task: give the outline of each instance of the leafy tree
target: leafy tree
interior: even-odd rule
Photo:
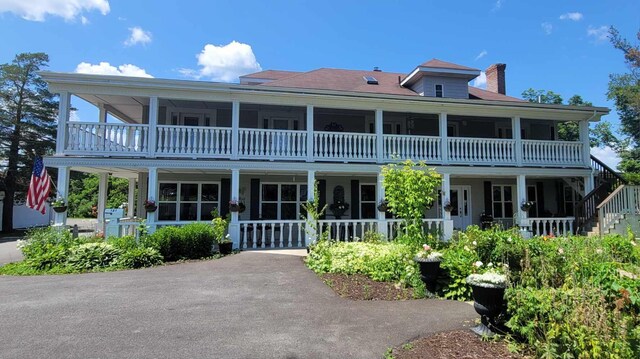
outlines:
[[[79,218],[95,218],[97,214],[95,211],[97,209],[99,186],[99,178],[96,174],[78,173],[73,173],[69,186],[69,194],[68,198],[69,210],[69,216]],[[127,201],[128,185],[128,180],[121,178],[109,177],[106,208],[117,208]]]
[[[424,243],[423,222],[424,215],[426,211],[432,204],[435,199],[437,189],[441,182],[441,177],[433,168],[428,168],[424,162],[415,163],[410,160],[406,160],[401,164],[391,164],[382,166],[382,174],[384,178],[383,184],[385,189],[385,196],[390,212],[403,220],[402,225],[409,243]]]
[[[629,68],[629,72],[624,74],[614,74],[610,75],[609,89],[607,94],[608,98],[614,101],[620,120],[620,131],[624,138],[617,140],[608,127],[609,131],[603,130],[600,134],[600,139],[612,141],[612,147],[619,154],[621,161],[618,169],[628,173],[640,173],[640,150],[638,146],[640,142],[640,44],[632,45],[625,39],[621,37],[618,31],[613,26],[610,30],[610,40],[614,47],[624,53],[625,62]],[[640,30],[636,37],[640,42]]]
[[[522,98],[532,103],[555,104],[562,104],[563,102],[562,96],[551,91],[541,90],[537,90],[530,88],[522,93]],[[575,141],[579,140],[579,127],[578,123],[570,121],[558,123],[558,136],[560,140],[567,141]],[[584,101],[581,96],[576,94],[569,99],[567,104],[573,106],[592,106],[592,102]]]
[[[49,60],[48,55],[41,53],[22,53],[15,56],[12,62],[0,65],[0,152],[6,165],[4,172],[5,194],[3,213],[3,231],[8,232],[13,231],[13,206],[16,191],[26,191],[31,174],[33,164],[36,155],[43,155],[51,153],[54,147],[56,128],[56,113],[58,105],[54,95],[50,93],[44,80],[38,75],[38,71],[47,66]]]

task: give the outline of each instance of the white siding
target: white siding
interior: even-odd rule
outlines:
[[[439,76],[425,76],[413,86],[417,87],[419,82],[423,84],[419,86],[423,92],[422,96],[431,97],[435,97],[435,84],[443,84],[443,97],[448,98],[469,99],[468,90],[468,81],[464,79],[458,78]]]

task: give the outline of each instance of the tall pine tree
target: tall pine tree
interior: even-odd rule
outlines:
[[[16,191],[27,191],[35,156],[51,154],[55,146],[57,101],[54,95],[50,93],[44,80],[38,75],[39,71],[47,66],[49,59],[46,53],[22,53],[17,55],[11,63],[0,65],[0,152],[4,168],[3,174],[5,186],[5,198],[3,206],[3,231],[8,232],[13,231],[13,205]]]

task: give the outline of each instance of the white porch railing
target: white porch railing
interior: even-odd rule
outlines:
[[[377,219],[333,219],[331,220],[320,220],[318,225],[319,233],[328,233],[328,240],[345,241],[352,241],[361,239],[366,232],[371,231],[377,231]]]
[[[231,141],[231,129],[229,128],[194,126],[179,126],[159,125],[157,128],[157,135],[156,154],[161,155],[197,157],[227,157],[231,155],[232,144]]]
[[[550,218],[528,218],[529,227],[533,235],[540,236],[565,236],[572,235],[574,232],[575,217],[564,217],[560,218],[552,217]]]
[[[507,139],[471,138],[452,137],[448,139],[449,162],[453,163],[474,164],[486,163],[495,164],[503,164],[507,165],[516,163],[515,149],[515,141]]]
[[[583,146],[581,142],[571,141],[551,141],[529,140],[522,140],[522,163],[526,165],[556,166],[561,165],[580,165],[584,163],[583,150]]]
[[[376,134],[358,133],[314,132],[314,157],[318,160],[334,160],[357,161],[374,161],[377,159],[376,148]]]
[[[395,135],[383,135],[384,141],[384,154],[383,158],[387,161],[410,159],[417,161],[438,162],[442,160],[441,155],[441,138],[429,136]]]
[[[606,234],[622,219],[629,214],[636,214],[640,213],[640,186],[636,186],[622,185],[613,191],[597,208],[598,212],[599,226],[600,234]]]
[[[65,149],[67,153],[113,154],[117,155],[122,154],[143,153],[147,151],[148,131],[147,125],[124,124],[80,122],[69,122],[67,125],[67,139]]]
[[[305,238],[306,234],[304,228],[305,222],[301,220],[257,220],[255,221],[240,221],[240,249],[278,248],[300,248],[305,247]]]
[[[444,219],[423,219],[423,229],[425,233],[429,233],[441,236],[444,230]],[[402,219],[386,219],[387,231],[389,239],[394,239],[401,234]]]
[[[243,158],[294,159],[306,158],[307,154],[307,139],[305,131],[262,129],[239,129],[239,156]]]

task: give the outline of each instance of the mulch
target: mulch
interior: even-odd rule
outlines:
[[[394,283],[386,282],[376,282],[363,275],[350,275],[330,273],[320,274],[320,278],[340,296],[344,298],[355,300],[406,300],[414,298],[414,293],[412,288],[404,288]]]
[[[460,330],[445,332],[418,339],[393,349],[392,354],[394,359],[418,359],[422,358],[439,359],[447,359],[451,358],[462,359],[483,359],[487,358],[500,359],[520,359],[525,357],[518,354],[510,353],[504,341],[499,341],[483,340],[468,329]]]

